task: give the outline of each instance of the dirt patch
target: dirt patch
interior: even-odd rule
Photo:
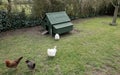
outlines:
[[[0,38],[11,36],[23,34],[27,33],[28,34],[36,34],[41,35],[41,33],[43,29],[41,26],[35,26],[37,27],[32,27],[19,29],[7,31],[5,32],[1,32],[0,34]]]
[[[84,31],[82,30],[80,30],[76,28],[75,28],[70,32],[73,34],[78,34],[82,32]]]
[[[83,31],[81,29],[81,31],[77,29],[73,29],[72,32],[75,33],[79,33]]]

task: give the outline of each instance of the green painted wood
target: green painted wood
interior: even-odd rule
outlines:
[[[46,13],[47,16],[49,20],[52,25],[55,24],[65,22],[71,21],[70,20],[68,16],[65,11],[61,11],[63,12],[58,12],[50,13]]]
[[[73,25],[69,26],[57,29],[53,28],[53,34],[57,34],[56,33],[60,34],[68,32],[72,30],[73,29]]]
[[[56,29],[63,28],[68,26],[72,26],[73,24],[70,22],[66,22],[68,23],[64,23],[55,25],[52,26]]]
[[[66,13],[65,11],[60,11],[62,12],[58,12],[46,13],[46,14],[44,18],[42,23],[41,23],[44,29],[45,27],[46,31],[47,29],[48,31],[51,35],[54,34],[59,33],[60,34],[71,31],[73,28],[73,24],[69,21],[71,21],[69,17]]]

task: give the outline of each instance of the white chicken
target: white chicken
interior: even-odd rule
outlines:
[[[55,34],[55,40],[59,40],[60,39],[60,35],[59,34]]]
[[[55,45],[53,49],[47,49],[47,52],[48,56],[53,57],[55,56],[57,51],[56,47]]]

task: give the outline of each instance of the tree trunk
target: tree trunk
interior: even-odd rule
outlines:
[[[115,6],[114,14],[113,19],[111,25],[117,25],[116,20],[117,20],[118,10],[119,6]]]
[[[8,14],[12,13],[11,12],[12,6],[11,8],[12,4],[11,6],[11,0],[8,0],[8,4],[7,11],[8,9]]]

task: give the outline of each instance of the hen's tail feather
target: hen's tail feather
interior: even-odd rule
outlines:
[[[17,63],[21,62],[19,61],[24,57],[21,57],[17,59],[16,62]]]
[[[35,69],[35,65],[36,66],[34,62],[33,67],[33,69]]]

